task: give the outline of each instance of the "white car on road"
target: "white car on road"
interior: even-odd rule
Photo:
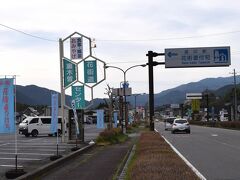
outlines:
[[[172,130],[173,135],[175,132],[185,132],[189,134],[190,134],[190,126],[188,121],[186,120],[188,119],[176,119],[173,121]]]

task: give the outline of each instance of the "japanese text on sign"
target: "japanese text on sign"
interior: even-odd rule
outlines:
[[[78,109],[83,109],[85,106],[84,90],[84,86],[72,86],[72,100],[76,101],[75,102],[75,108]]]
[[[165,67],[167,68],[188,67],[207,67],[228,66],[231,64],[230,51],[230,47],[202,47],[198,48],[181,48],[169,49],[165,49]]]
[[[0,119],[0,133],[11,133],[15,131],[15,127],[14,110],[14,100],[13,83],[13,79],[0,79]]]
[[[76,65],[65,59],[64,60],[64,87],[66,87],[70,84],[76,80]]]
[[[96,60],[92,61],[85,61],[84,64],[84,77],[85,83],[96,83],[97,81],[97,73]]]
[[[53,133],[57,132],[58,120],[58,94],[56,93],[54,94],[52,94],[51,99],[52,110],[51,115],[52,115],[51,118],[51,133]]]
[[[83,57],[83,44],[82,37],[74,37],[76,38],[71,38],[70,43],[71,41],[70,45],[71,57],[71,59],[82,59]]]

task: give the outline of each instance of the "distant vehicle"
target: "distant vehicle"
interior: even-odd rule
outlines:
[[[51,136],[49,135],[53,135],[51,132],[50,128],[51,126],[51,116],[38,116],[36,117],[28,117],[22,121],[19,125],[19,134],[22,134],[28,137],[31,135],[34,137],[36,137],[39,135],[45,134]],[[59,117],[58,120],[58,134],[60,135],[62,131],[61,124],[61,117]]]
[[[227,111],[221,110],[223,111],[220,111],[219,115],[220,113],[220,119],[219,117],[220,121],[228,121],[229,119],[228,120],[229,115]]]
[[[189,134],[190,134],[190,126],[188,121],[186,120],[188,119],[175,119],[172,126],[172,133],[174,134],[176,132],[185,132]]]
[[[176,117],[169,117],[165,119],[164,120],[165,130],[171,130],[172,129],[172,125],[174,121],[175,118],[176,120]]]
[[[93,124],[93,118],[91,117],[87,117],[85,123],[88,124]]]

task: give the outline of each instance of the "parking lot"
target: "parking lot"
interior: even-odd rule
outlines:
[[[57,138],[55,137],[44,136],[32,137],[27,137],[17,134],[17,147],[18,163],[18,167],[22,167],[26,172],[30,172],[35,169],[50,162],[50,156],[56,155],[57,151]],[[0,179],[5,179],[5,173],[6,171],[15,167],[15,151],[16,147],[15,140],[15,134],[0,134]],[[85,142],[96,138],[98,134],[101,130],[97,130],[95,126],[91,125],[85,125]],[[71,152],[71,148],[77,146],[74,144],[65,143],[61,142],[61,136],[58,143],[58,151],[60,155],[65,155]],[[79,147],[84,145],[78,145]]]

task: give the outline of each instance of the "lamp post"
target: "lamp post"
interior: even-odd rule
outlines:
[[[135,109],[134,114],[134,119],[135,121],[136,111],[136,104],[137,96],[146,94],[144,93],[140,94],[133,94],[134,98],[135,107],[134,105]]]
[[[126,87],[126,81],[127,83],[126,78],[126,73],[131,69],[137,67],[141,67],[139,66],[144,67],[146,66],[146,64],[142,64],[140,65],[135,65],[130,67],[125,70],[123,70],[123,69],[116,66],[105,66],[106,70],[108,68],[114,68],[119,70],[123,72],[124,78],[123,93],[124,98],[125,110],[124,116],[126,129],[127,129],[128,123],[127,111],[126,96],[126,89],[125,85]],[[123,106],[122,109],[123,111]]]

